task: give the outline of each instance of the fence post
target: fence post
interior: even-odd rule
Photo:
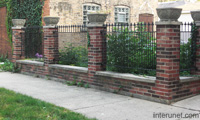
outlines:
[[[13,47],[12,62],[15,63],[16,63],[16,60],[24,59],[25,58],[24,53],[24,46],[25,48],[23,41],[24,37],[25,29],[24,27],[12,27],[12,40],[13,44],[12,42]]]
[[[59,53],[58,48],[58,28],[55,26],[45,26],[43,27],[44,33],[44,63],[47,64],[54,64],[58,62]]]
[[[199,15],[200,11],[191,11],[191,13],[192,17],[195,22],[195,24],[197,28],[197,36],[195,36],[196,38],[195,37],[196,41],[196,44],[197,46],[200,45],[200,22]],[[195,64],[195,70],[192,71],[192,74],[195,75],[200,75],[200,47],[196,47],[196,60],[194,66]]]
[[[95,79],[95,72],[98,71],[102,71],[106,70],[106,64],[105,66],[106,60],[106,39],[105,35],[106,31],[107,28],[102,24],[103,25],[97,25],[97,24],[95,25],[88,25],[88,32],[89,36],[88,43],[88,80],[90,83],[94,81]]]
[[[155,92],[159,94],[159,98],[164,99],[168,102],[169,102],[173,99],[175,99],[173,93],[174,92],[176,91],[176,88],[180,81],[179,75],[180,67],[180,25],[183,23],[176,21],[178,20],[171,21],[170,19],[168,20],[156,22],[157,33],[156,38],[157,36],[157,42],[156,40],[157,45],[157,49],[156,52],[157,56],[156,75],[156,85]]]

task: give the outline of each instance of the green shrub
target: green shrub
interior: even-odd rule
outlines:
[[[7,55],[3,56],[5,55],[1,55],[0,58],[0,62],[5,62],[7,58]]]
[[[187,43],[181,43],[180,48],[180,67],[181,73],[180,71],[181,76],[185,76],[188,75],[186,76],[190,75],[190,73],[191,69],[195,69],[196,54],[196,50],[199,46],[200,45],[196,45],[197,36],[198,32],[197,27],[194,25],[193,24],[191,31],[191,37],[189,38]]]
[[[88,54],[87,49],[81,46],[76,47],[71,44],[70,43],[67,47],[59,52],[59,64],[68,65],[72,65],[76,66],[87,67],[88,65],[87,66],[88,58]]]
[[[14,67],[14,64],[7,59],[4,61],[4,64],[0,65],[0,69],[4,71],[8,71],[12,72]]]
[[[156,69],[156,47],[155,43],[156,39],[152,37],[152,33],[148,32],[146,32],[146,30],[145,26],[141,24],[138,27],[135,31],[131,31],[130,32],[128,28],[119,28],[121,29],[114,28],[115,33],[114,31],[111,35],[108,35],[107,54],[107,65],[108,65],[107,69],[113,71],[124,73],[134,73],[138,74],[139,73],[144,74],[148,74],[148,70],[146,69]]]
[[[4,64],[0,65],[0,69],[4,71],[12,72],[16,73],[16,72],[20,71],[20,68],[16,65],[12,63],[12,62],[7,59],[4,61]]]

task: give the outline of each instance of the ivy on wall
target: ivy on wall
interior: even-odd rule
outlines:
[[[6,5],[6,1],[5,0],[1,0],[0,3],[0,7],[5,7]]]
[[[7,14],[6,23],[7,31],[9,39],[10,44],[12,45],[12,29],[11,29],[13,25],[12,24],[12,19],[26,19],[26,23],[25,27],[34,26],[41,26],[42,24],[42,9],[44,4],[44,0],[1,0],[0,3],[0,7],[2,7],[6,6],[7,8]]]

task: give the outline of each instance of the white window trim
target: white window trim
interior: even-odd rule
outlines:
[[[87,15],[87,13],[93,11],[98,11],[101,10],[101,6],[97,4],[91,4],[87,3],[89,4],[84,4],[82,5],[83,19],[83,25],[87,25],[89,21],[87,17],[87,19],[86,21],[85,19],[83,18],[88,16]],[[90,6],[92,8],[94,5],[96,7],[95,10],[89,9],[91,10],[88,10],[88,6]],[[84,10],[84,6],[87,6],[86,10],[85,8]],[[97,10],[97,6],[99,9]],[[86,12],[86,14],[83,13]]]
[[[126,6],[115,6],[114,14],[115,16],[115,23],[129,23],[129,20],[130,16],[129,18],[130,14],[130,8]],[[119,14],[124,14],[125,16],[125,21],[119,21]],[[124,7],[125,11],[123,12],[118,10],[121,8],[122,10]],[[117,8],[117,12],[116,10]],[[127,10],[128,8],[128,11]],[[128,16],[127,14],[128,13]],[[128,20],[127,21],[127,19],[128,19]]]

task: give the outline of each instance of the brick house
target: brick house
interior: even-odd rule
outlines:
[[[158,5],[158,1],[156,0],[46,0],[45,2],[44,13],[43,17],[44,16],[50,15],[51,16],[56,16],[60,17],[60,20],[59,25],[71,25],[75,24],[77,25],[88,24],[87,13],[91,11],[96,11],[100,10],[107,11],[111,11],[108,17],[106,22],[109,23],[133,23],[141,21],[142,22],[153,22],[157,20],[157,18],[156,9]]]

